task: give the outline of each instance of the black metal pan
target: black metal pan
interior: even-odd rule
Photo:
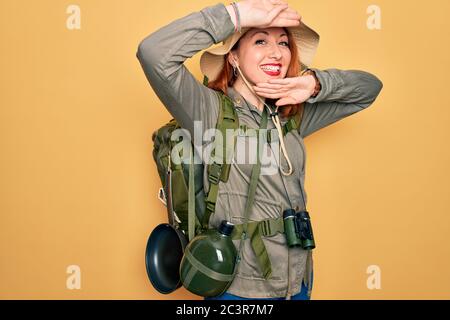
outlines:
[[[166,294],[171,293],[181,286],[179,271],[180,262],[183,256],[184,250],[187,244],[187,240],[183,232],[169,224],[160,224],[154,229],[149,237],[147,244],[145,258],[147,274],[154,288],[161,293]]]
[[[166,190],[164,190],[165,199],[168,215],[169,223],[164,223],[157,226],[152,232],[148,238],[145,255],[145,259],[147,274],[154,288],[161,293],[166,294],[171,293],[181,286],[179,271],[179,267],[186,247],[188,242],[187,238],[183,232],[177,228],[177,223],[173,209],[172,202],[172,194],[170,160],[169,158],[169,169],[166,178]]]

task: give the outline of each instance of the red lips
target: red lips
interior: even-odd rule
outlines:
[[[263,71],[267,74],[271,76],[276,76],[280,75],[281,71],[281,64],[263,64],[265,65],[261,65],[261,70]],[[264,66],[272,66],[279,67],[278,70],[264,70],[262,67]]]

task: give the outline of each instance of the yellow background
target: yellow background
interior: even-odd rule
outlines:
[[[165,208],[156,197],[160,183],[152,156],[151,134],[171,117],[150,87],[135,55],[139,42],[156,29],[174,20],[219,1],[80,0],[75,3],[81,7],[81,30],[68,30],[66,25],[68,1],[23,1],[1,0],[0,5],[0,147],[0,298],[67,299],[199,299],[181,288],[169,296],[158,294],[150,284],[145,271],[144,254],[147,237],[154,227],[166,220]],[[381,94],[371,107],[319,131],[306,139],[307,157],[306,188],[316,239],[313,299],[450,299],[450,171],[449,167],[450,109],[448,94],[450,2],[446,0],[414,1],[362,0],[291,1],[305,21],[321,34],[321,43],[313,66],[319,68],[361,69],[374,73],[385,83]],[[368,30],[366,8],[373,3],[381,7],[381,30]],[[81,290],[68,290],[66,267],[73,264],[81,267]],[[368,265],[378,265],[381,269],[381,290],[369,290],[366,285]],[[200,80],[197,55],[186,64]]]

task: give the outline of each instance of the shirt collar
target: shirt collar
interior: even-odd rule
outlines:
[[[233,87],[229,86],[227,88],[227,94],[229,98],[231,98],[234,103],[235,108],[239,111],[250,115],[249,112],[250,110],[257,117],[257,121],[261,121],[260,120],[262,116],[262,112],[253,105],[247,102],[247,100],[236,90]],[[283,126],[288,120],[289,119],[284,119],[280,117],[280,121]],[[269,105],[274,112],[275,109],[273,105]],[[268,121],[271,122],[273,121]]]
[[[259,114],[257,115],[262,116],[262,111],[252,104],[251,104],[236,90],[232,87],[230,85],[227,89],[228,96],[232,99],[234,103],[236,108],[241,109],[247,110],[248,112],[249,108],[253,113]]]

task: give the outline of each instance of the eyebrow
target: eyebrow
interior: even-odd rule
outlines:
[[[256,31],[252,36],[252,37],[259,33],[262,33],[266,35],[269,35],[269,33],[265,31]],[[284,33],[279,36],[279,37],[286,36],[288,35]]]

